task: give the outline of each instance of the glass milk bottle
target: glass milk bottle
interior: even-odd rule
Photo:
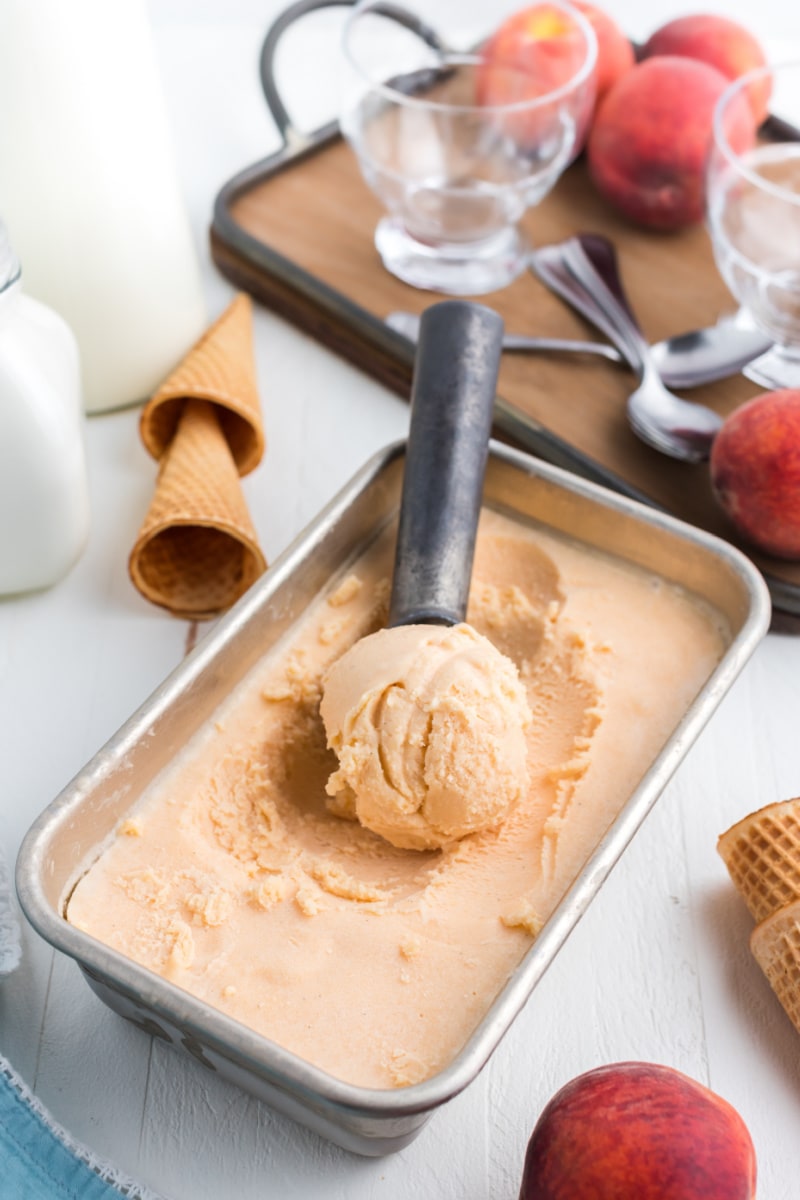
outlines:
[[[61,317],[22,291],[20,266],[0,223],[0,596],[46,588],[61,579],[78,559],[84,547],[89,529],[89,499],[83,439],[79,354],[75,338]]]
[[[92,413],[144,401],[178,363],[206,326],[207,316],[199,264],[179,184],[145,0],[1,0],[0,17],[0,204],[12,241],[24,266],[26,292],[56,310],[68,323],[80,344],[85,408]]]

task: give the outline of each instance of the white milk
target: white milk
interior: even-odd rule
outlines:
[[[159,74],[144,0],[2,0],[0,7],[0,209],[23,268],[26,292],[59,312],[77,336],[82,358],[85,408],[92,413],[145,400],[180,360],[206,326],[207,318],[198,260],[177,178]]]

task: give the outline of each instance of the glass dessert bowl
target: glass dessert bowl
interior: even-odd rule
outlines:
[[[755,70],[733,83],[721,97],[715,113],[713,142],[707,169],[707,221],[717,266],[726,284],[759,329],[773,339],[774,347],[747,367],[748,377],[768,388],[800,387],[800,142],[796,140],[761,140],[743,150],[735,146],[731,134],[736,106],[742,104],[750,89],[770,89],[772,112],[795,129],[800,125],[800,61]]]
[[[375,244],[387,270],[413,286],[455,294],[481,294],[504,287],[527,266],[528,243],[518,225],[524,213],[547,194],[578,149],[594,101],[596,38],[588,20],[564,0],[548,0],[525,11],[525,30],[505,23],[519,8],[519,0],[505,0],[490,7],[475,0],[412,0],[401,8],[375,0],[359,0],[345,25],[343,40],[343,93],[340,111],[341,129],[356,155],[363,177],[387,211],[375,230]]]

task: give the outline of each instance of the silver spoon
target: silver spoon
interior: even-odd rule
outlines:
[[[700,462],[708,457],[712,441],[723,419],[709,408],[680,399],[664,387],[645,339],[631,311],[621,284],[613,244],[598,235],[578,235],[557,245],[533,252],[534,268],[549,285],[598,326],[615,345],[639,377],[639,385],[628,399],[627,409],[630,425],[641,439],[668,456],[687,462]]]
[[[750,377],[746,364],[756,365],[756,360],[772,343],[750,323],[748,315],[740,310],[734,314],[726,314],[713,326],[674,335],[650,346],[650,353],[663,383],[671,387],[691,388],[729,377],[743,370]],[[622,363],[622,356],[614,346],[599,342],[508,333],[503,337],[503,351],[519,353],[546,352],[591,354],[615,363]],[[407,311],[393,311],[386,318],[386,324],[413,342],[418,338],[420,315]]]
[[[523,335],[505,333],[502,340],[502,351],[519,352],[548,351],[596,354],[610,361],[620,363],[622,359],[619,353],[613,346],[598,342]],[[404,311],[393,311],[386,318],[386,324],[413,342],[417,341],[420,329],[421,317],[415,313]]]
[[[672,387],[692,387],[714,382],[742,372],[747,375],[747,367],[771,348],[772,342],[764,333],[756,328],[749,313],[741,308],[734,313],[722,315],[715,325],[675,335],[651,346],[651,353],[663,382]]]
[[[722,416],[706,406],[680,399],[665,387],[651,358],[649,347],[634,317],[622,287],[615,250],[611,242],[603,236],[578,235],[565,247],[565,263],[570,273],[600,304],[610,321],[617,336],[613,338],[621,352],[627,347],[627,356],[639,376],[640,384],[628,398],[627,411],[630,424],[640,438],[667,455],[683,461],[698,462],[707,458],[714,438],[722,423]]]

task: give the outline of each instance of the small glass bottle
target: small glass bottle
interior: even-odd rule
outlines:
[[[4,225],[0,222],[0,596],[47,588],[62,578],[76,562],[85,546],[89,527],[89,497],[84,444],[79,352],[74,335],[60,316],[22,291],[20,265],[10,244]]]

